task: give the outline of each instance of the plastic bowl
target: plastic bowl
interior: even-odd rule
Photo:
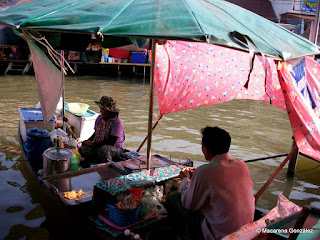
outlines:
[[[74,114],[85,114],[89,107],[89,105],[84,103],[68,103],[68,105],[69,111],[73,113]]]

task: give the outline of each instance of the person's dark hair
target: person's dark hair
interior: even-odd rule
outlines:
[[[211,153],[215,155],[227,153],[229,150],[231,142],[231,138],[228,132],[218,127],[211,127],[207,126],[201,129],[202,137],[202,143]]]

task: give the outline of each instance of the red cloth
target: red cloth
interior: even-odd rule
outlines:
[[[123,58],[127,59],[125,58],[129,59],[130,57],[130,51],[121,49],[114,48],[110,48],[109,50],[109,54],[111,57],[118,58]]]

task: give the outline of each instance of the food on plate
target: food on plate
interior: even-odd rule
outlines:
[[[64,192],[64,193],[63,197],[69,200],[79,200],[79,198],[82,198],[82,195],[86,195],[86,193],[81,190],[83,189],[81,189],[77,191],[73,190],[68,192]]]

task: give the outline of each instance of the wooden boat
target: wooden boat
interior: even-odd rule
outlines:
[[[183,70],[179,68],[173,69],[163,69],[163,72],[166,76],[162,78],[161,72],[152,72],[157,70],[156,66],[161,67],[163,66],[156,57],[155,49],[156,49],[156,39],[173,39],[180,39],[188,41],[208,42],[222,46],[228,46],[231,48],[249,52],[262,55],[263,61],[259,57],[259,61],[264,63],[259,65],[256,69],[260,68],[266,71],[262,74],[258,71],[257,75],[264,75],[267,80],[267,68],[272,61],[264,62],[264,54],[271,56],[278,60],[280,59],[284,61],[298,57],[320,53],[318,47],[287,32],[282,30],[277,26],[269,22],[264,22],[262,19],[251,16],[256,21],[243,21],[242,16],[246,16],[250,14],[248,11],[243,14],[238,13],[243,10],[222,1],[213,1],[204,3],[203,1],[193,1],[194,11],[186,11],[192,13],[189,19],[186,18],[185,23],[196,23],[196,26],[190,28],[187,24],[182,26],[181,18],[174,16],[178,13],[187,17],[186,12],[179,12],[180,8],[176,11],[172,11],[172,7],[176,7],[179,5],[172,1],[172,5],[166,3],[147,1],[143,6],[138,4],[128,4],[124,2],[118,4],[126,4],[120,12],[116,12],[115,6],[110,3],[93,2],[93,9],[99,14],[96,14],[97,18],[92,18],[91,12],[87,11],[88,5],[75,5],[75,10],[70,4],[66,6],[57,9],[46,1],[42,1],[45,5],[44,9],[51,14],[45,14],[39,10],[38,6],[42,4],[40,0],[27,5],[16,9],[10,9],[9,12],[2,11],[0,15],[2,22],[15,28],[23,29],[23,33],[28,39],[32,38],[32,34],[27,31],[37,29],[46,31],[67,32],[76,33],[78,32],[91,34],[95,33],[103,39],[103,33],[106,38],[109,35],[129,37],[141,36],[147,38],[153,38],[152,51],[152,70],[150,85],[150,109],[148,125],[147,169],[150,169],[150,162],[152,159],[151,149],[152,131],[152,117],[154,86],[154,75],[159,74],[158,80],[164,80],[163,82],[159,81],[155,84],[161,84],[157,88],[157,92],[163,92],[164,88],[170,88],[162,95],[165,96],[170,92],[185,92],[172,87],[184,85],[193,90],[189,83],[194,82],[196,85],[202,77],[206,80],[208,76],[212,76],[212,73],[219,73],[235,59],[233,58],[227,63],[222,61],[225,65],[217,71],[207,71],[204,75],[190,74],[194,77],[179,75]],[[91,176],[101,173],[110,179],[121,174],[116,168],[101,165],[89,170],[81,170],[73,172],[63,173],[46,179],[39,176],[31,166],[31,169],[45,192],[61,206],[69,212],[74,218],[66,225],[68,229],[63,233],[74,233],[78,228],[72,228],[71,231],[69,226],[70,222],[77,226],[76,219],[83,223],[81,229],[92,225],[88,219],[91,215],[95,213],[95,210],[90,203],[90,200],[82,203],[72,204],[61,198],[61,189],[77,178],[85,176],[86,180]],[[184,104],[188,103],[192,108],[217,103],[215,100],[221,98],[204,92],[208,99],[202,102],[198,102],[194,99],[184,99]],[[241,79],[240,83],[245,83],[247,77],[248,79],[245,85],[241,85],[240,94],[228,96],[228,101],[247,94],[250,76],[254,67],[244,68],[250,74]],[[260,82],[260,88],[252,92],[260,96],[254,99],[263,99],[267,102],[273,100],[266,88],[270,85],[265,81]],[[175,105],[180,108],[179,102],[174,101],[180,98],[169,100],[170,105],[170,109],[165,109],[161,108],[160,117],[167,113],[177,110]],[[146,10],[146,9],[155,8],[157,14],[146,15],[144,23],[146,27],[143,28],[135,22],[140,21]],[[77,16],[79,12],[78,24],[74,24],[73,19],[70,19],[70,13],[65,14],[60,12],[68,6],[68,10],[81,11],[71,15]],[[124,19],[118,20],[119,26],[115,20],[112,24],[106,21],[106,14],[109,13],[109,6],[113,9],[108,19],[114,19],[116,16],[120,18],[124,15]],[[268,26],[268,28],[274,30],[272,37],[268,40],[269,34],[261,30],[261,26]],[[225,25],[224,23],[227,16],[232,16],[230,21],[237,22],[237,29],[232,25]],[[55,96],[61,96],[61,87],[64,80],[60,82],[52,84],[52,88],[58,86],[58,92]],[[237,70],[241,72],[242,68],[237,66],[226,72],[224,76],[229,76]],[[122,14],[122,10],[128,7],[128,12],[133,12],[140,11],[141,14],[132,14],[130,19],[127,14]],[[245,56],[239,56],[238,59],[250,59],[250,63],[257,59],[248,54]],[[221,91],[223,98],[228,93],[233,92],[235,85],[233,85],[225,91]],[[53,80],[57,80],[61,74],[61,72],[47,71],[55,76],[51,76]],[[95,224],[89,231],[91,234],[91,231],[100,235],[101,231],[97,229],[99,225]],[[180,60],[180,56],[173,57],[168,55],[168,61],[173,67],[174,61],[171,59]],[[214,66],[212,59],[208,59],[209,64],[196,64],[200,67],[207,66]],[[166,26],[170,23],[169,32],[164,29],[155,27],[154,22],[159,26]],[[212,11],[212,9],[218,9],[214,4],[220,4],[219,10],[222,6],[228,10],[220,11]],[[204,86],[204,91],[216,89],[212,80],[212,84],[208,87]],[[280,171],[283,166],[295,152],[292,151],[278,170]],[[305,151],[305,145],[301,144],[301,137],[298,143],[300,151]],[[35,66],[43,64],[35,56],[33,60]],[[206,24],[209,22],[216,22],[218,18],[224,21],[216,25]],[[281,87],[288,87],[291,83],[280,81]],[[186,80],[184,82],[165,82],[174,79]],[[220,84],[226,82],[230,83],[221,77],[217,83]],[[184,61],[183,65],[190,61],[193,57],[192,55]],[[209,19],[203,17],[202,11],[209,11],[206,15]],[[50,76],[37,74],[38,79],[42,77],[46,78]],[[235,11],[233,15],[224,14],[231,10]],[[277,45],[271,47],[270,42],[275,42],[278,40]],[[195,44],[189,42],[187,48],[192,48]],[[292,90],[287,88],[283,93],[292,93]],[[292,108],[289,112],[296,113],[298,109]],[[162,106],[166,106],[166,101],[162,97]],[[280,88],[277,85],[275,88],[275,95]],[[256,199],[261,195],[265,188],[260,191]],[[160,49],[163,42],[157,45],[157,49]],[[37,14],[40,12],[39,19],[32,14]],[[31,41],[28,41],[29,47],[33,48]],[[181,56],[189,52],[184,49]],[[55,20],[53,17],[56,13],[59,15]],[[25,133],[20,129],[20,137]],[[313,152],[319,161],[320,156]],[[191,28],[197,29],[195,32],[191,32]],[[186,109],[184,105],[181,103],[181,108]],[[99,22],[102,24],[97,26],[95,22]],[[210,32],[202,32],[205,28]],[[57,227],[57,229],[61,227],[60,221]],[[162,10],[169,6],[168,11]],[[56,187],[58,181],[61,185]],[[211,26],[219,26],[217,29]],[[224,25],[226,29],[219,27]],[[319,124],[315,124],[316,130]],[[175,14],[170,17],[169,13]],[[235,76],[236,81],[240,78]],[[265,186],[268,187],[269,180]],[[33,50],[34,55],[38,54]],[[65,69],[62,63],[61,68]],[[99,181],[102,179],[99,174]],[[30,9],[35,9],[34,13]],[[24,15],[20,14],[24,10]],[[61,20],[65,23],[61,25]],[[165,31],[164,36],[161,31]],[[263,49],[264,53],[258,49]],[[133,18],[137,15],[138,19]],[[309,134],[306,138],[310,139]],[[242,33],[249,34],[248,35],[240,34]],[[48,114],[50,119],[52,115]],[[242,28],[249,26],[247,29]],[[47,207],[50,209],[51,204]],[[219,14],[217,18],[215,14]],[[198,17],[195,21],[194,17]],[[177,19],[176,23],[173,19]],[[259,95],[262,91],[263,95]],[[21,149],[25,152],[25,148]],[[193,52],[200,52],[196,50]],[[60,2],[61,6],[64,5]],[[317,131],[313,131],[313,134]]]
[[[47,228],[54,237],[58,239],[73,239],[78,238],[82,239],[86,238],[95,239],[120,239],[124,237],[124,231],[127,227],[118,226],[102,216],[106,217],[108,215],[103,215],[108,198],[112,198],[112,195],[107,195],[97,187],[97,183],[114,179],[132,173],[141,171],[146,168],[146,164],[136,165],[133,163],[137,161],[137,156],[118,162],[114,165],[106,164],[99,164],[93,165],[89,168],[80,168],[75,171],[68,171],[51,175],[43,176],[39,170],[39,165],[34,163],[35,160],[31,156],[23,136],[26,135],[27,127],[20,123],[18,133],[21,150],[27,166],[31,173],[39,184],[42,197],[41,203],[46,211],[47,218],[43,225]],[[301,229],[305,221],[311,230],[316,221],[309,219],[320,219],[319,209],[311,209],[309,217],[307,221],[308,213],[302,221],[300,215],[296,213],[269,226],[266,231],[268,234],[262,233],[254,239],[283,239],[285,235],[275,234],[273,229],[288,224],[293,228],[298,221]],[[157,229],[161,228],[165,229],[168,233],[177,234],[162,215],[158,220],[155,216],[134,226],[127,228],[141,235],[144,239]],[[152,158],[158,165],[152,164],[152,168],[173,165],[182,168],[181,164],[177,163],[158,155],[153,155]],[[64,192],[77,191],[81,189],[87,194],[77,200],[69,200],[64,197]],[[259,219],[264,215],[258,210],[256,210],[255,220]],[[43,127],[43,122],[39,121],[39,127]],[[146,156],[139,156],[140,159],[146,159]],[[37,122],[33,122],[32,126],[37,125]],[[164,180],[161,185],[166,185]],[[125,162],[129,164],[120,165]],[[304,211],[301,215],[305,215]]]
[[[90,195],[98,192],[96,186],[98,183],[142,170],[145,168],[150,169],[150,163],[152,166],[152,159],[155,158],[162,161],[166,165],[179,167],[179,164],[173,162],[161,156],[155,155],[143,156],[146,160],[145,166],[133,168],[126,168],[122,165],[116,164],[111,165],[105,164],[94,166],[88,169],[82,169],[75,171],[70,171],[43,177],[37,173],[39,169],[31,164],[33,160],[29,158],[25,147],[26,129],[20,121],[19,138],[21,142],[21,147],[27,160],[26,162],[39,183],[48,199],[44,204],[45,208],[48,212],[48,219],[52,219],[56,220],[61,218],[57,213],[57,209],[62,209],[63,215],[68,216],[63,218],[68,222],[62,224],[62,222],[48,222],[47,226],[55,228],[50,232],[55,232],[59,229],[63,236],[74,237],[76,233],[69,228],[76,229],[81,224],[80,238],[86,234],[90,235],[93,234],[98,236],[95,238],[114,238],[123,235],[123,229],[110,230],[110,225],[103,223],[97,217],[103,210],[98,202],[100,201]],[[82,202],[69,201],[63,197],[63,193],[80,189],[85,189],[87,195],[81,199]],[[291,157],[296,153],[297,148],[295,146],[284,161],[263,187],[259,190],[255,196],[257,200],[277,174]],[[155,219],[149,219],[150,226],[134,230],[146,237],[147,232],[154,227],[159,225],[159,223],[154,223]],[[106,202],[109,200],[100,194],[99,198]],[[124,161],[132,161],[137,159],[132,158]],[[261,217],[257,211],[257,220]],[[69,118],[72,119],[74,115],[70,115]],[[45,126],[41,125],[38,127],[42,128]],[[149,138],[152,131],[149,131]],[[82,129],[78,129],[79,134]],[[148,138],[148,143],[152,142]],[[108,230],[104,230],[107,226]],[[147,147],[150,151],[150,146]],[[58,238],[61,238],[61,233]],[[163,224],[166,225],[164,220]],[[78,137],[81,138],[80,134]]]
[[[28,141],[28,136],[26,137],[28,131],[32,126],[41,129],[49,126],[53,124],[52,122],[46,125],[41,121],[24,121],[21,114],[18,134],[21,149],[26,165],[41,187],[43,198],[42,203],[46,212],[47,219],[44,226],[49,229],[52,234],[59,239],[74,239],[78,238],[83,239],[84,237],[92,239],[111,239],[123,237],[123,228],[115,225],[116,229],[111,230],[111,234],[106,230],[100,228],[108,228],[107,224],[102,222],[97,217],[104,205],[99,198],[98,193],[96,193],[95,203],[93,204],[94,192],[97,191],[96,186],[97,183],[132,173],[141,171],[146,168],[146,164],[141,159],[147,160],[145,156],[136,155],[118,162],[111,165],[107,163],[93,165],[89,168],[80,168],[74,171],[67,170],[67,171],[50,175],[43,175],[43,165],[36,151],[33,155],[28,148],[26,141]],[[152,170],[158,167],[169,166],[173,165],[179,167],[183,167],[178,163],[174,162],[166,158],[159,155],[152,155]],[[75,199],[69,200],[64,197],[64,193],[69,192],[73,190],[77,191],[81,189],[86,194],[76,200]],[[21,113],[27,110],[36,111],[38,116],[42,109],[22,109]],[[43,148],[41,140],[32,147]],[[146,234],[146,229],[143,228],[135,233]],[[134,164],[139,160],[143,163],[138,164]],[[96,203],[100,201],[100,206]]]
[[[73,237],[79,233],[74,231],[81,225],[80,238],[86,234],[90,235],[94,234],[98,238],[114,238],[114,234],[120,237],[123,235],[123,230],[110,230],[109,224],[102,223],[97,217],[102,210],[100,204],[96,205],[97,201],[93,201],[91,194],[94,194],[95,187],[97,183],[118,177],[138,171],[148,168],[147,161],[145,166],[128,169],[116,164],[111,165],[105,164],[97,165],[87,169],[82,169],[75,171],[71,171],[44,177],[38,174],[39,169],[30,164],[33,160],[29,158],[25,147],[26,129],[20,121],[19,137],[22,150],[27,161],[26,162],[32,173],[36,178],[42,188],[47,200],[43,204],[47,211],[48,220],[46,225],[52,229],[50,232],[57,232],[58,228],[62,234],[58,234],[60,239],[62,236]],[[78,202],[67,200],[63,197],[63,193],[81,189],[85,189],[87,195],[81,199],[82,202]],[[284,161],[262,189],[256,193],[256,200],[258,199],[276,175],[290,158],[295,154],[297,148],[293,148]],[[134,230],[146,237],[147,232],[155,226],[159,226],[159,223],[154,223],[150,220],[150,226]],[[152,155],[150,161],[152,158],[161,159],[165,164],[179,166],[178,164],[158,155]],[[257,219],[261,218],[261,212],[257,211]],[[64,224],[62,221],[56,222],[60,218],[67,221]],[[102,229],[107,227],[111,233]],[[74,116],[72,114],[68,116],[72,120]],[[149,156],[141,156],[148,160]],[[58,214],[58,209],[64,212]],[[125,160],[129,162],[135,158]],[[53,223],[48,219],[54,219]],[[160,224],[166,225],[165,221]],[[66,216],[61,218],[60,214]],[[38,127],[43,128],[43,124]],[[78,129],[79,134],[82,129]],[[74,121],[73,125],[77,125]],[[81,138],[80,134],[78,137]]]

